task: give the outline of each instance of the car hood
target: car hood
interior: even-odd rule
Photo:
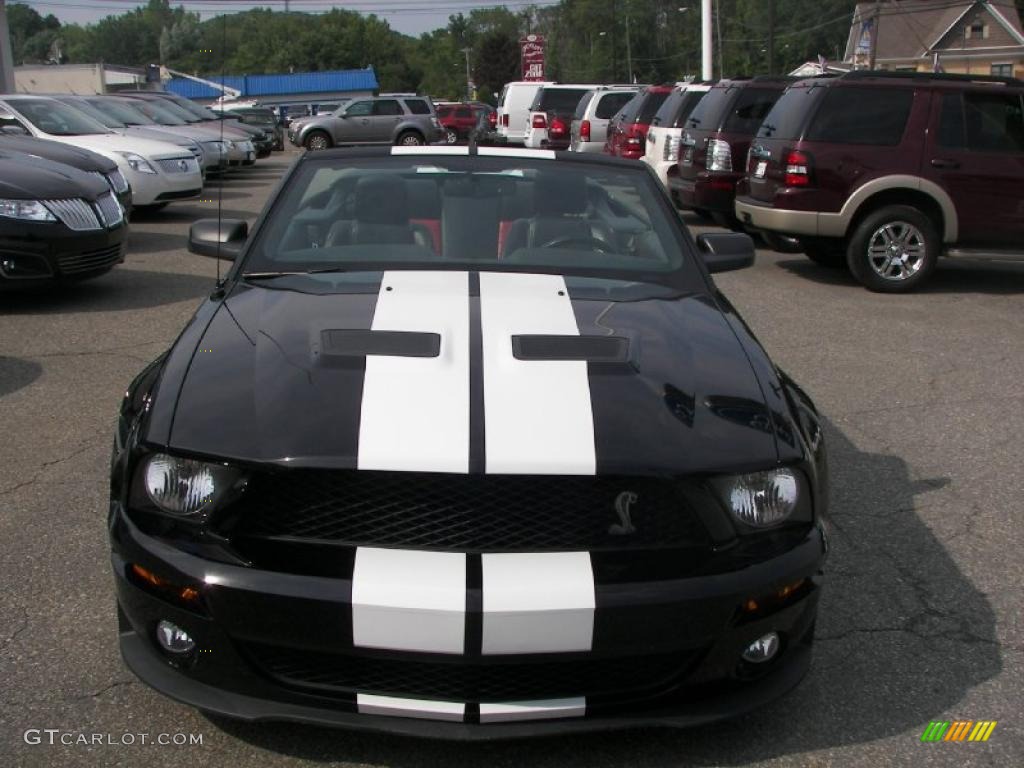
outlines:
[[[0,147],[0,198],[50,200],[83,197],[92,201],[110,189],[106,182],[65,164],[56,162],[35,155],[5,151]]]
[[[389,272],[372,283],[322,295],[241,284],[214,313],[202,336],[187,332],[172,351],[156,399],[157,421],[174,423],[167,438],[171,449],[237,460],[302,466],[523,474],[675,474],[750,470],[772,465],[778,458],[774,429],[758,381],[733,328],[709,295],[674,295],[660,286],[605,290],[598,281],[555,294],[559,276],[481,273],[480,290],[472,291],[474,275],[455,272]],[[625,340],[625,346],[587,361],[565,359],[581,351],[544,349],[547,332],[559,338]],[[430,346],[430,333],[439,333],[440,348],[368,352],[362,345],[394,342],[394,337],[377,338],[379,330],[413,332],[401,343]],[[514,351],[512,337],[522,333],[541,345]],[[465,359],[455,352],[464,338]],[[335,338],[331,331],[357,331]]]
[[[179,146],[168,141],[158,141],[113,133],[91,134],[71,136],[47,136],[46,138],[66,144],[85,148],[104,155],[116,161],[121,159],[117,152],[132,152],[148,158],[182,157],[190,154]]]
[[[15,152],[28,154],[58,163],[65,164],[82,171],[95,171],[106,173],[116,170],[117,166],[115,162],[103,155],[81,148],[59,142],[24,136],[0,135],[0,152]]]
[[[180,134],[168,131],[163,128],[136,126],[129,126],[125,128],[113,129],[116,132],[130,138],[138,138],[155,141],[171,143],[181,147],[191,147],[195,141],[191,137],[183,133]]]

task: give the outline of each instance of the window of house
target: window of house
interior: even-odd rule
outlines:
[[[980,20],[976,20],[972,22],[968,28],[968,32],[967,37],[971,39],[980,39],[988,37],[988,27]]]
[[[991,67],[991,75],[999,77],[1013,77],[1013,64],[1009,63],[1004,63],[1000,64],[993,64]]]

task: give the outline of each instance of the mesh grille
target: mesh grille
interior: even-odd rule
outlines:
[[[128,183],[126,179],[119,169],[115,169],[107,175],[108,180],[115,192],[119,194],[128,191]]]
[[[194,156],[187,158],[181,158],[161,159],[156,161],[160,168],[166,173],[172,174],[183,173],[195,173],[198,169],[198,165]]]
[[[649,696],[670,689],[688,672],[696,656],[695,652],[608,659],[563,656],[560,660],[526,661],[505,657],[429,662],[326,653],[245,642],[240,648],[254,666],[281,684],[328,693],[370,693],[469,702],[494,702],[582,696],[605,697]]]
[[[625,550],[699,545],[707,542],[705,531],[674,483],[654,478],[599,476],[531,476],[463,475],[361,471],[289,470],[254,475],[225,533],[237,537],[290,537],[350,544],[464,551]],[[625,522],[616,507],[625,507],[623,494],[635,493]]]
[[[93,208],[86,201],[79,199],[67,199],[65,200],[55,200],[43,201],[48,209],[70,229],[78,231],[100,229],[101,225]]]
[[[78,253],[57,256],[61,272],[66,275],[71,275],[93,271],[111,267],[122,260],[121,244],[105,248]]]
[[[108,227],[113,227],[121,223],[123,219],[123,211],[119,203],[112,193],[107,193],[99,198],[97,202],[97,207],[105,225]]]

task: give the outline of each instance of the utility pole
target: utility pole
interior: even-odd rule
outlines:
[[[616,33],[618,20],[616,0],[611,0],[611,37],[612,59],[612,82],[618,81],[619,73],[617,66],[617,37]]]
[[[466,88],[467,100],[473,100],[472,87],[472,80],[470,62],[470,54],[472,49],[468,47],[462,49],[462,51],[465,55],[466,65],[466,81],[467,83]]]
[[[712,7],[712,0],[702,0],[702,80],[709,81],[714,79],[713,64]]]
[[[877,45],[878,45],[881,8],[881,4],[880,0],[876,0],[873,13],[872,32],[869,63],[869,70],[875,70],[876,66]]]
[[[767,0],[768,8],[768,39],[767,46],[768,72],[769,76],[774,75],[774,58],[775,36],[775,0]]]
[[[0,0],[0,92],[9,93],[15,93],[15,83],[12,45],[7,21],[5,0]]]
[[[633,76],[631,50],[631,42],[630,19],[628,4],[627,3],[625,14],[626,41],[627,61],[627,82],[632,83],[634,79]]]

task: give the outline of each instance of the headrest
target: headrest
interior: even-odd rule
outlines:
[[[364,223],[403,225],[408,224],[409,219],[407,193],[405,181],[399,177],[387,175],[361,177],[355,188],[355,219]]]
[[[585,177],[578,172],[564,171],[560,173],[551,171],[538,174],[535,184],[535,203],[537,217],[555,217],[567,215],[578,215],[586,212],[588,203]]]

